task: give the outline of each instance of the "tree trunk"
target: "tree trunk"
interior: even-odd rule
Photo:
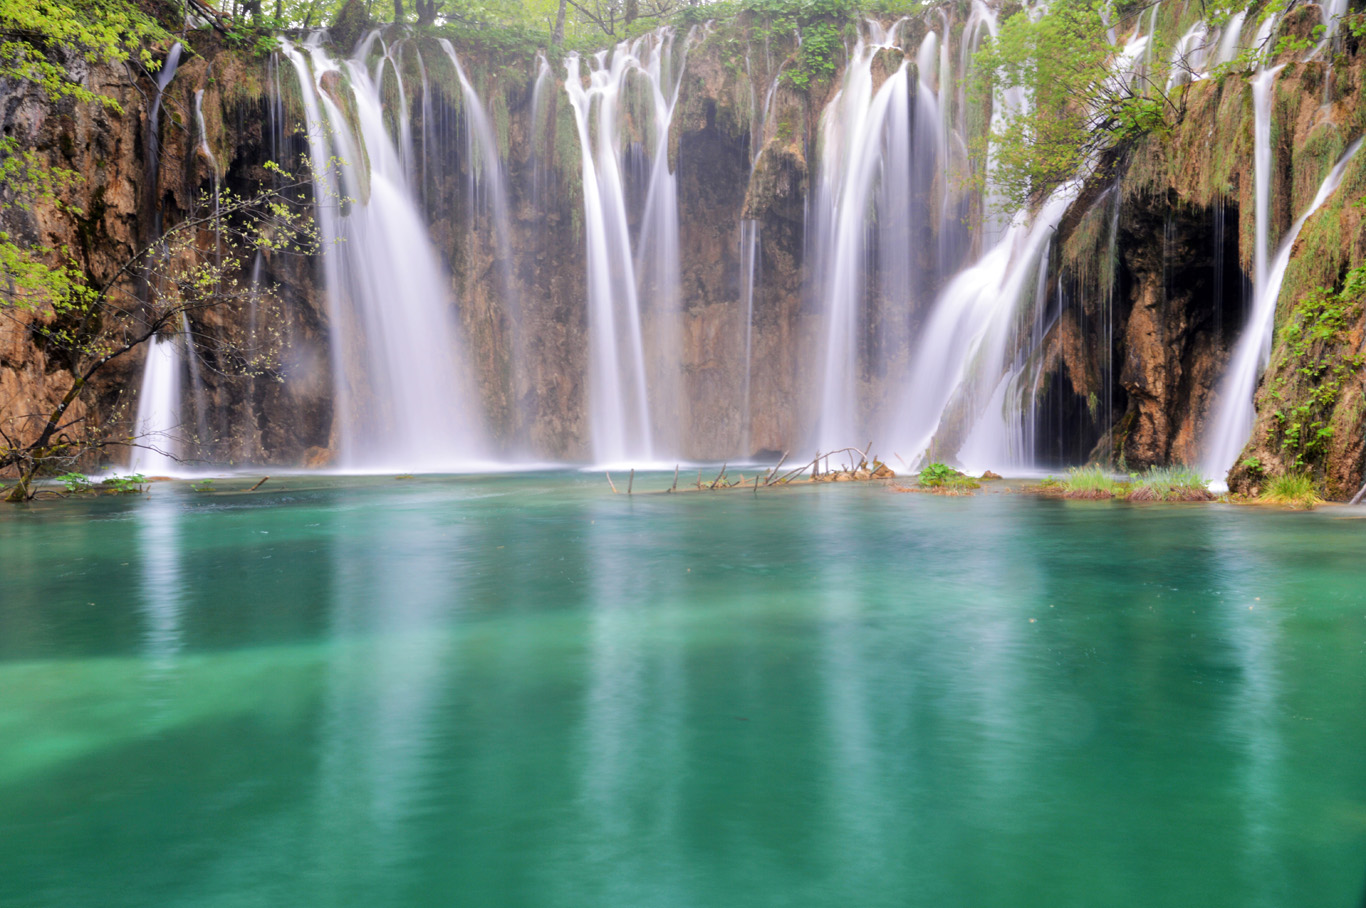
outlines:
[[[566,14],[567,0],[559,0],[558,8],[554,30],[551,42],[551,47],[562,47],[564,40],[564,30]]]
[[[402,0],[394,0],[394,23],[401,23],[404,18],[404,9]]]

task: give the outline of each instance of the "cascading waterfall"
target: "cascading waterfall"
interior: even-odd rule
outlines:
[[[668,134],[681,76],[670,80],[666,62],[672,56],[673,32],[666,28],[647,36],[596,55],[585,87],[577,52],[566,57],[566,89],[574,114],[582,151],[589,317],[589,414],[594,459],[602,463],[653,461],[655,455],[653,403],[669,414],[673,388],[658,389],[652,398],[647,367],[640,300],[642,291],[648,288],[658,324],[675,320],[678,295],[678,236],[676,179],[668,164]],[[653,104],[648,143],[653,155],[638,255],[633,253],[623,175],[622,119],[629,75],[643,78]],[[669,378],[677,369],[677,345],[661,345],[654,375]]]
[[[860,389],[860,328],[865,306],[869,207],[879,183],[887,190],[880,199],[881,240],[889,241],[882,257],[889,261],[907,262],[911,249],[896,249],[908,198],[909,175],[899,171],[910,166],[909,84],[906,61],[874,92],[872,62],[880,50],[900,51],[893,42],[899,22],[887,31],[871,20],[860,34],[850,57],[843,85],[822,116],[822,156],[816,196],[815,227],[816,278],[825,310],[825,344],[815,444],[819,450],[841,449],[866,434],[864,395]]]
[[[1351,145],[1325,178],[1311,203],[1281,240],[1275,257],[1260,273],[1248,322],[1236,346],[1215,398],[1215,411],[1207,434],[1204,474],[1213,481],[1222,482],[1234,464],[1251,434],[1256,415],[1253,400],[1258,380],[1270,357],[1273,338],[1276,306],[1294,243],[1308,218],[1321,207],[1337,188],[1363,140],[1359,139]]]
[[[1042,324],[1048,249],[1054,232],[1081,186],[1081,175],[1055,190],[1034,215],[1021,211],[997,221],[1000,226],[986,233],[999,237],[976,262],[953,277],[940,294],[918,334],[900,406],[878,437],[880,444],[907,455],[912,467],[928,456],[956,459],[968,469],[1031,466],[1033,458],[1033,409],[1039,364],[1036,356],[1047,327]],[[1139,29],[1115,57],[1112,79],[1132,80],[1149,42]],[[1018,117],[1026,112],[1029,101],[1022,94],[996,95],[994,118]],[[973,15],[985,29],[994,27],[994,20],[974,6]],[[991,192],[991,155],[988,151],[988,196]],[[964,61],[971,28],[965,28]]]
[[[304,107],[310,156],[315,163],[337,158],[339,174],[315,173],[318,227],[328,254],[322,257],[329,309],[336,412],[340,425],[340,466],[344,468],[445,470],[478,466],[489,457],[480,408],[472,389],[452,311],[453,292],[428,239],[427,230],[408,191],[410,177],[384,125],[379,87],[366,70],[363,56],[347,61],[332,60],[315,34],[302,48],[286,42],[281,47],[297,75]]]
[[[977,262],[950,281],[921,331],[899,418],[886,435],[894,451],[907,452],[912,465],[932,449],[943,428],[943,443],[952,445],[957,437],[957,457],[969,468],[1028,465],[1031,456],[1007,423],[1007,394],[1023,363],[1011,368],[1016,327],[1024,315],[1019,309],[1033,300],[1026,297],[1054,230],[1074,197],[1077,187],[1072,184],[1054,193],[1031,223],[1019,216],[1010,224],[1004,237]],[[936,458],[953,452],[935,449]]]
[[[821,116],[812,192],[805,196],[806,291],[818,315],[807,418],[796,422],[794,443],[828,450],[872,440],[881,454],[901,453],[911,465],[931,455],[971,468],[1030,468],[1040,441],[1033,423],[1052,333],[1069,296],[1048,281],[1055,232],[1081,180],[1057,190],[1037,211],[1011,213],[1001,203],[993,142],[981,160],[968,150],[1001,120],[1028,114],[1030,99],[1023,91],[995,92],[985,124],[962,89],[976,48],[997,30],[997,11],[975,0],[962,20],[942,8],[929,13],[916,48],[900,42],[901,24],[862,23],[837,92]],[[333,173],[316,176],[317,222],[327,253],[320,265],[327,290],[338,466],[360,469],[476,468],[492,457],[473,383],[465,368],[455,293],[432,247],[416,199],[447,184],[452,160],[468,175],[472,229],[491,230],[479,248],[502,308],[477,326],[485,369],[509,363],[514,400],[528,401],[531,378],[518,296],[514,226],[530,230],[540,251],[542,226],[514,223],[514,205],[553,205],[550,143],[557,86],[549,63],[541,57],[529,93],[531,154],[503,160],[491,117],[452,44],[440,41],[449,70],[409,37],[372,31],[349,60],[330,56],[319,37],[284,45],[272,61],[275,120],[284,121],[280,70],[287,60],[299,82],[311,159],[341,161]],[[684,391],[678,182],[670,164],[670,135],[689,42],[662,29],[586,60],[568,55],[565,87],[582,153],[587,316],[586,408],[592,459],[600,463],[670,463],[686,446],[670,433],[693,417]],[[756,294],[761,278],[760,223],[741,216],[726,276],[741,305],[723,324],[743,329],[725,349],[725,368],[739,383],[718,444],[752,453],[751,385],[770,348],[756,342]],[[1270,256],[1270,105],[1277,69],[1263,69],[1254,80],[1256,299],[1243,345],[1275,297],[1298,223]],[[184,324],[178,341],[151,344],[138,425],[192,423],[197,363]],[[1171,88],[1237,56],[1250,31],[1241,12],[1217,31],[1197,22],[1175,44]],[[1112,315],[1119,192],[1109,223],[1110,284],[1097,326],[1088,308],[1081,331],[1104,334],[1097,375],[1107,393],[1114,384]],[[1157,17],[1155,4],[1114,54],[1113,78],[1131,82],[1149,70]],[[770,64],[764,80],[749,84],[750,176],[754,176],[780,77]],[[174,417],[142,418],[151,398],[153,353],[162,373],[172,355],[179,378]],[[1247,392],[1220,393],[1221,406],[1239,400],[1245,424],[1207,432],[1241,447],[1262,355],[1253,358]],[[198,151],[219,179],[199,91],[193,96]],[[459,127],[435,99],[434,82],[459,86]],[[513,413],[508,446],[527,443],[532,413]],[[971,194],[962,177],[985,166],[985,199]],[[1094,423],[1110,426],[1110,393],[1091,405]],[[274,156],[287,155],[284,127],[269,133]],[[1258,30],[1257,45],[1268,43],[1276,27],[1272,16]],[[1250,369],[1237,355],[1225,385]],[[174,72],[174,58],[158,77],[158,97]],[[441,138],[455,134],[466,144],[457,150]],[[242,435],[243,454],[260,440]]]

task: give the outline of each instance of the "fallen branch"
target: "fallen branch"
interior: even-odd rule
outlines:
[[[632,494],[634,474],[634,468],[632,468],[628,480],[628,495]]]
[[[722,465],[723,466],[716,480],[713,481],[710,488],[714,490],[721,481],[725,474],[728,466],[728,463]]]
[[[270,478],[269,476],[265,476],[254,485],[247,490],[249,492],[254,492]]]
[[[789,452],[785,451],[776,465],[770,471],[770,476],[776,474],[788,457]],[[766,485],[770,484],[766,477],[765,484]]]
[[[610,476],[610,472],[605,471],[605,475],[610,486],[614,495],[618,493],[612,481]]]

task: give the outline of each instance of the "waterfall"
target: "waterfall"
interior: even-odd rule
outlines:
[[[340,447],[339,467],[355,469],[447,470],[477,466],[488,457],[480,407],[465,366],[463,348],[453,316],[454,293],[429,240],[426,227],[409,192],[410,177],[384,125],[380,88],[366,70],[363,56],[340,62],[329,57],[316,34],[301,48],[284,41],[281,49],[294,67],[302,95],[310,154],[315,163],[338,159],[337,174],[315,173],[316,216],[325,252],[323,258]],[[400,123],[409,120],[406,109],[396,114]],[[358,52],[363,55],[372,42],[367,38]]]
[[[675,321],[678,296],[678,228],[676,179],[668,164],[668,135],[681,77],[669,79],[667,63],[673,48],[673,31],[665,28],[629,43],[595,54],[585,87],[578,53],[568,54],[566,88],[580,138],[585,219],[589,338],[588,368],[589,410],[593,456],[600,463],[653,461],[655,454],[653,404],[668,418],[674,389],[658,387],[651,393],[640,302],[642,291],[648,291],[657,326]],[[633,253],[623,172],[622,115],[627,112],[628,77],[634,74],[642,78],[650,96],[649,148],[653,157],[637,255]],[[664,336],[657,352],[654,379],[667,382],[677,370],[678,347]]]
[[[863,324],[869,207],[879,184],[902,195],[890,201],[882,195],[880,240],[895,230],[907,204],[909,177],[898,172],[910,165],[908,72],[905,60],[874,93],[872,63],[878,51],[897,48],[891,41],[900,22],[887,33],[875,22],[869,21],[857,39],[840,89],[821,117],[822,150],[815,205],[815,280],[825,312],[825,343],[815,444],[822,451],[863,443],[867,425],[862,417],[867,410],[860,387],[861,362],[860,346]],[[904,263],[911,250],[887,248],[884,257]]]
[[[202,109],[204,89],[195,90],[194,101],[195,118],[200,140],[197,150],[208,162],[213,173],[214,182],[216,187],[218,180],[218,167],[216,159],[209,145],[208,136]]]
[[[537,53],[537,75],[533,86],[531,111],[532,171],[532,184],[531,197],[533,210],[542,211],[545,189],[550,179],[550,170],[554,150],[544,146],[549,130],[549,123],[543,124],[548,115],[547,97],[553,86],[552,71],[546,58]]]
[[[513,257],[511,221],[508,187],[492,124],[453,47],[447,39],[441,38],[439,43],[452,65],[461,88],[469,144],[468,151],[472,201],[484,196],[479,187],[483,186],[491,203],[495,233],[495,255],[504,312],[509,326],[513,399],[519,402],[523,399],[522,388],[526,383],[522,375],[526,365],[520,301],[513,275]],[[531,414],[519,411],[514,414],[515,431],[519,438],[525,438]],[[471,218],[475,207],[471,204]]]
[[[894,451],[905,452],[912,466],[928,452],[944,428],[944,442],[963,439],[956,454],[971,469],[1029,465],[1031,453],[1023,449],[1023,440],[1010,426],[1004,410],[1020,413],[1023,401],[1007,399],[1013,385],[1016,390],[1023,365],[1013,348],[1018,326],[1027,318],[1021,308],[1034,301],[1028,294],[1051,237],[1079,187],[1073,183],[1054,192],[1030,224],[1022,215],[1012,219],[1001,240],[970,267],[956,275],[941,294],[919,335],[899,417],[885,437]],[[932,455],[941,460],[955,452],[935,450]]]
[[[740,261],[744,318],[744,355],[743,388],[740,398],[742,408],[740,424],[740,443],[736,452],[743,458],[752,452],[752,409],[751,400],[753,349],[754,297],[757,278],[760,221],[743,218],[740,223]]]
[[[1258,380],[1270,357],[1273,339],[1277,301],[1294,244],[1306,221],[1335,191],[1363,141],[1359,139],[1351,145],[1325,178],[1309,206],[1294,223],[1281,241],[1275,257],[1259,276],[1249,320],[1235,348],[1228,367],[1218,387],[1213,418],[1206,434],[1206,453],[1203,472],[1211,481],[1223,481],[1250,437],[1255,419],[1254,396]]]
[[[183,369],[182,338],[157,335],[148,343],[133,432],[136,443],[144,446],[132,448],[128,470],[145,475],[169,475],[180,470],[178,457],[181,450],[181,440],[178,436],[181,426],[181,388]]]
[[[1233,14],[1222,30],[1214,61],[1215,65],[1231,63],[1237,56],[1240,48],[1240,42],[1243,24],[1247,15],[1247,10],[1242,10]]]
[[[1202,21],[1198,21],[1179,39],[1174,47],[1170,60],[1170,69],[1166,87],[1166,92],[1171,92],[1174,87],[1203,79],[1203,68],[1208,52],[1208,26]]]
[[[148,208],[152,218],[152,237],[159,238],[161,234],[161,208],[158,196],[159,151],[159,120],[162,100],[165,90],[176,73],[183,48],[179,42],[174,42],[156,79],[156,91],[148,112],[144,185]]]
[[[1274,81],[1282,66],[1261,71],[1253,80],[1252,87],[1254,106],[1254,152],[1255,208],[1254,282],[1259,291],[1266,284],[1270,211],[1271,153],[1271,115]]]

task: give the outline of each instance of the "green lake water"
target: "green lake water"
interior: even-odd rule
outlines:
[[[1135,506],[996,495],[948,499],[851,484],[754,493],[613,496],[596,473],[475,478],[275,478],[257,494],[196,494],[185,484],[156,484],[149,494],[0,509],[0,906],[24,906],[679,906],[1144,906],[1360,906],[1366,875],[1366,523],[1345,508],[1300,513],[1218,506]]]

